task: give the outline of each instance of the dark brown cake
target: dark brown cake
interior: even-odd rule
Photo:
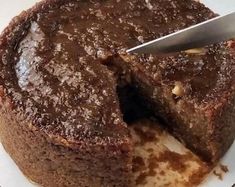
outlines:
[[[116,92],[116,81],[111,71],[99,62],[87,56],[82,46],[76,41],[76,36],[66,35],[64,27],[76,12],[70,12],[69,6],[76,9],[84,3],[67,4],[60,8],[65,1],[46,1],[38,5],[29,11],[16,18],[4,32],[0,41],[0,54],[1,58],[0,69],[1,99],[0,130],[1,140],[5,148],[26,176],[32,180],[46,187],[85,186],[130,186],[132,181],[131,174],[132,146],[127,127],[123,121]],[[65,11],[66,16],[64,21],[63,14],[58,18],[60,11]],[[48,19],[48,24],[44,24],[40,19]],[[47,14],[52,9],[55,15]],[[61,27],[61,32],[57,31]],[[53,21],[57,20],[58,24]]]
[[[233,75],[234,58],[224,44],[214,45],[194,54],[194,51],[184,52],[166,57],[147,55],[138,56],[124,54],[127,48],[200,22],[215,16],[211,11],[199,3],[189,0],[151,0],[99,0],[95,1],[75,0],[45,0],[13,20],[3,33],[0,40],[0,75],[1,95],[0,134],[3,145],[24,173],[32,180],[47,187],[82,186],[131,186],[133,183],[131,174],[132,152],[133,147],[127,126],[123,120],[116,91],[117,83],[121,88],[125,83],[136,87],[136,91],[144,103],[167,122],[170,130],[189,147],[205,159],[211,162],[217,161],[230,146],[235,136],[234,88]]]
[[[181,53],[171,57],[148,60],[144,57],[136,58],[125,58],[129,63],[131,69],[132,67],[132,78],[138,92],[142,97],[142,102],[155,112],[155,114],[164,120],[169,130],[180,140],[193,151],[199,155],[205,160],[212,163],[216,162],[228,149],[234,140],[235,128],[234,120],[235,116],[234,99],[234,66],[235,59],[223,45],[218,45],[206,49],[205,54],[193,54]]]

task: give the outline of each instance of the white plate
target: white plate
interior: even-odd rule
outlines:
[[[35,185],[31,184],[22,174],[15,164],[6,153],[3,148],[0,143],[0,187],[35,187]],[[22,11],[30,7],[34,4],[40,0],[0,0],[0,32],[8,24],[12,17],[18,14]],[[235,155],[235,143],[222,160],[221,163],[229,167],[229,172],[225,174],[223,180],[220,180],[212,174],[207,179],[200,187],[231,187],[235,182],[235,163],[234,159]],[[225,14],[232,11],[235,11],[235,0],[200,0],[217,13],[221,14]]]

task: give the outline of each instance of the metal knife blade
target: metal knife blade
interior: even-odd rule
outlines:
[[[219,16],[201,23],[165,36],[143,44],[127,50],[128,53],[150,53],[154,54],[163,53],[171,53],[190,49],[203,47],[207,45],[218,43],[224,41],[235,38],[235,12],[233,12],[223,16]]]

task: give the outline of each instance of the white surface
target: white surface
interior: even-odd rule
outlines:
[[[14,163],[6,153],[0,144],[0,187],[35,187],[35,185],[31,184],[22,174]],[[28,8],[32,6],[38,0],[0,0],[0,31],[6,26],[13,16],[17,15],[23,10]],[[218,180],[214,175],[211,175],[205,182],[201,187],[231,187],[235,182],[235,143],[232,147],[222,160],[221,163],[228,166],[229,171],[224,177],[223,181]],[[202,0],[205,4],[217,13],[222,14],[229,13],[227,12],[235,11],[235,0]]]
[[[203,2],[205,4],[214,11],[214,12],[219,14],[222,15],[235,11],[235,0],[201,0],[201,2]]]

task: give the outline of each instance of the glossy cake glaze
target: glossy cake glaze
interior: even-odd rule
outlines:
[[[205,159],[212,162],[217,161],[233,142],[235,132],[234,115],[234,58],[225,44],[215,45],[196,52],[190,51],[168,56],[140,55],[129,55],[124,52],[128,48],[214,17],[216,15],[202,4],[189,0],[184,1],[176,0],[165,1],[123,0],[90,1],[80,0],[45,0],[13,20],[3,33],[0,40],[0,55],[1,115],[1,138],[4,146],[25,174],[35,181],[45,186],[131,186],[133,182],[131,168],[133,147],[127,126],[123,120],[116,91],[119,82],[116,73],[123,78],[125,82],[135,87],[140,96],[155,113],[166,121],[171,131],[189,147]],[[113,71],[113,67],[117,69],[118,72]]]

